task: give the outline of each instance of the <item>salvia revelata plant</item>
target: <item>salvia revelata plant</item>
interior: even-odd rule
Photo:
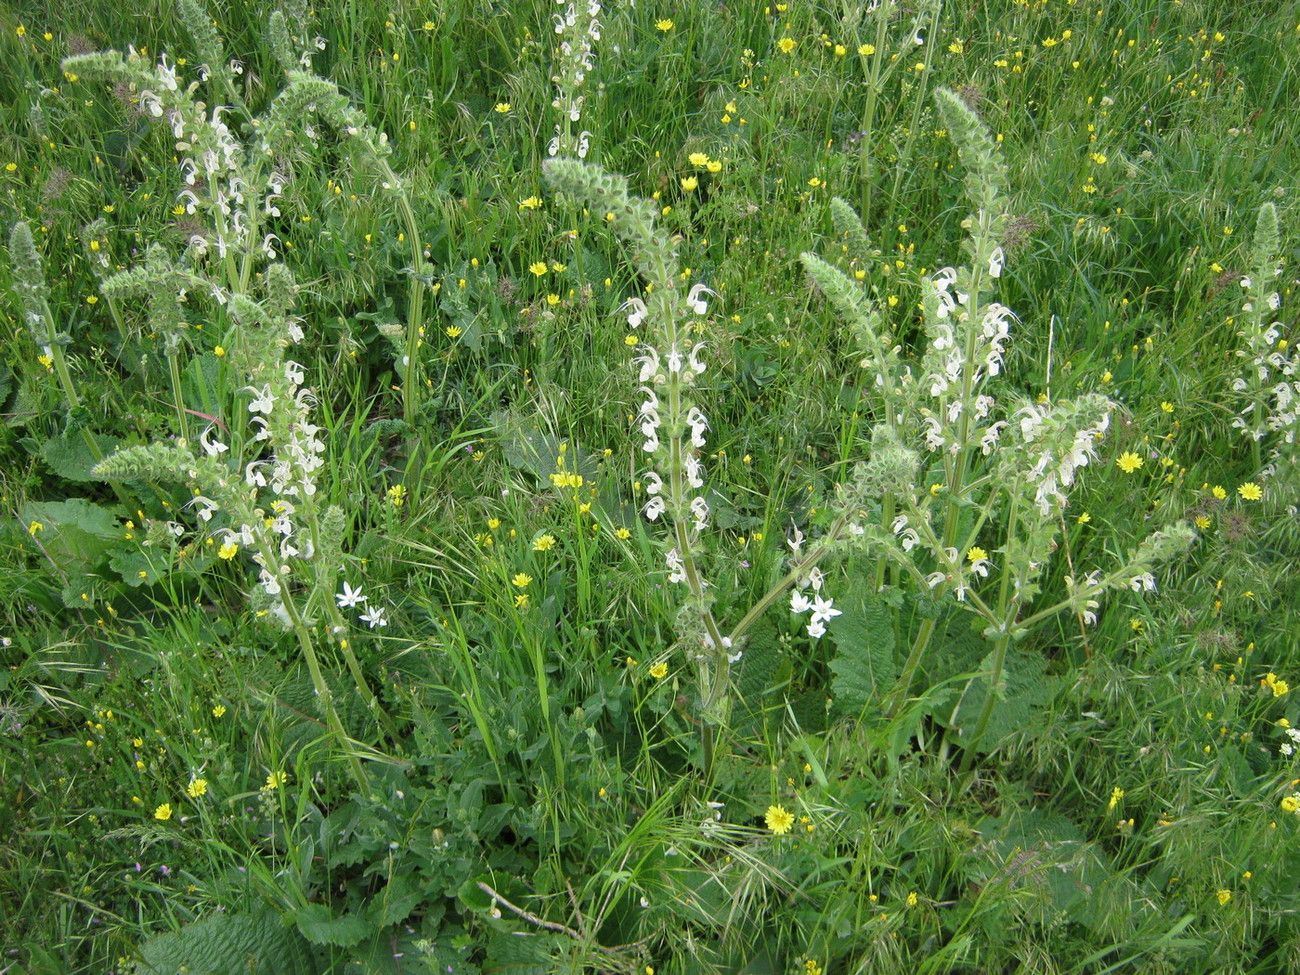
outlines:
[[[814,255],[803,254],[804,267],[861,341],[883,416],[873,435],[870,456],[834,494],[834,521],[824,536],[811,545],[797,526],[789,537],[789,572],[729,630],[719,624],[703,570],[709,514],[702,450],[710,424],[693,390],[706,368],[705,344],[690,337],[714,293],[700,282],[683,295],[672,245],[656,227],[650,204],[629,197],[626,181],[575,161],[554,161],[546,167],[551,185],[601,213],[627,248],[644,284],[645,297],[631,297],[624,306],[629,326],[647,336],[634,362],[642,401],[637,416],[647,459],[645,518],[667,525],[664,556],[670,582],[686,587],[678,627],[680,641],[699,663],[701,709],[708,729],[725,722],[729,699],[729,667],[740,658],[740,636],[788,589],[792,613],[807,616],[806,633],[815,640],[839,614],[819,563],[855,549],[877,557],[876,585],[906,577],[932,598],[947,597],[985,621],[985,636],[994,641],[988,680],[999,687],[1010,642],[1026,635],[1032,625],[1067,608],[1092,621],[1102,592],[1116,588],[1153,589],[1153,567],[1190,544],[1193,534],[1182,526],[1152,537],[1119,569],[1108,574],[1091,573],[1056,604],[1023,617],[1038,592],[1077,472],[1094,458],[1114,406],[1098,394],[1055,403],[1025,402],[999,410],[991,381],[1002,372],[1014,314],[993,298],[1006,258],[998,241],[1005,219],[1005,171],[983,126],[955,95],[941,91],[938,106],[967,172],[969,266],[942,269],[924,283],[925,352],[915,368],[904,364],[901,348],[884,329],[880,314],[850,277]],[[831,214],[848,248],[860,259],[871,254],[869,237],[850,206],[836,200]],[[910,650],[890,709],[906,695],[932,637],[937,617],[927,616]],[[989,693],[970,741],[979,744],[997,695]],[[711,732],[705,732],[706,765],[711,761]],[[1000,547],[988,539],[1001,528]]]
[[[1281,275],[1278,216],[1273,203],[1265,202],[1258,213],[1252,251],[1252,272],[1238,281],[1247,296],[1241,311],[1241,326],[1238,333],[1243,345],[1236,352],[1247,368],[1232,384],[1239,405],[1231,425],[1250,441],[1256,466],[1261,469],[1261,476],[1270,477],[1279,473],[1295,474],[1297,435],[1300,430],[1300,363],[1281,332],[1281,323],[1276,319],[1282,300],[1275,280]],[[1266,462],[1261,451],[1264,440],[1272,435],[1275,442]]]
[[[594,67],[594,45],[601,37],[600,17],[602,9],[600,0],[556,0],[557,5],[563,9],[553,15],[554,32],[560,39],[556,52],[555,71],[551,79],[556,88],[551,107],[557,112],[554,134],[547,147],[548,155],[585,158],[589,150],[591,133],[579,128],[586,97],[584,87],[587,77]]]
[[[406,331],[397,366],[402,379],[403,414],[408,424],[415,422],[421,385],[418,351],[422,344],[424,294],[432,279],[405,186],[389,164],[391,151],[386,134],[376,130],[332,83],[310,71],[311,51],[324,48],[324,38],[309,41],[292,33],[282,10],[270,15],[270,44],[284,72],[284,86],[257,118],[237,95],[233,79],[244,71],[236,60],[225,64],[222,46],[207,16],[194,0],[180,0],[180,12],[204,60],[195,79],[184,85],[176,66],[164,54],[155,64],[131,49],[126,57],[114,50],[65,58],[64,69],[85,78],[125,86],[145,113],[170,128],[184,186],[176,200],[185,215],[207,223],[207,229],[190,237],[182,262],[186,273],[207,275],[206,292],[220,305],[249,288],[255,270],[278,257],[283,247],[274,229],[281,212],[277,204],[293,177],[301,151],[313,148],[328,132],[337,139],[357,171],[373,173],[381,190],[395,198],[411,252]],[[123,288],[154,287],[166,259],[154,254],[146,274],[136,274]],[[205,83],[230,96],[231,104],[210,106],[199,97]],[[243,139],[234,132],[246,122],[251,135]]]

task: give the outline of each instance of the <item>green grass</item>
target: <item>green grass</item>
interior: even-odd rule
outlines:
[[[91,476],[83,430],[103,448],[167,442],[180,431],[163,335],[139,298],[110,309],[103,276],[138,265],[154,242],[178,256],[197,227],[173,210],[184,187],[173,137],[122,90],[63,75],[64,56],[99,48],[167,53],[193,81],[196,44],[170,2],[121,7],[76,0],[0,11],[0,225],[31,223],[82,408],[72,411],[24,323],[8,250],[0,264],[0,882],[0,972],[160,971],[156,937],[202,919],[268,915],[261,971],[792,973],[921,972],[1280,972],[1300,969],[1299,820],[1282,806],[1300,779],[1281,721],[1300,726],[1300,690],[1277,695],[1266,674],[1298,687],[1295,486],[1260,477],[1260,458],[1232,427],[1243,292],[1259,206],[1273,202],[1282,228],[1281,335],[1295,343],[1300,22],[1284,5],[1158,0],[917,5],[885,17],[852,4],[626,6],[605,12],[581,122],[596,162],[653,202],[689,285],[715,289],[702,331],[709,365],[692,394],[707,412],[710,526],[700,547],[717,619],[733,626],[787,569],[785,540],[797,524],[814,540],[883,416],[858,344],[803,272],[803,251],[854,271],[907,355],[924,351],[923,280],[967,259],[962,167],[933,100],[937,88],[957,90],[995,135],[1011,194],[999,299],[1016,312],[998,399],[1108,395],[1119,404],[1096,461],[1080,471],[1035,608],[1064,598],[1066,577],[1114,565],[1152,531],[1199,518],[1200,543],[1157,573],[1158,591],[1107,593],[1094,628],[1060,614],[1012,644],[1006,692],[981,743],[968,734],[986,694],[989,648],[967,616],[891,573],[888,602],[870,594],[874,553],[827,562],[827,587],[846,614],[813,642],[783,597],[754,627],[732,672],[735,695],[711,757],[696,663],[664,565],[663,522],[648,523],[637,391],[623,303],[645,283],[603,218],[549,191],[542,170],[553,128],[554,4],[321,0],[307,22],[314,63],[389,140],[427,260],[417,392],[402,397],[413,258],[399,199],[329,131],[278,160],[286,181],[271,227],[298,285],[302,362],[325,449],[314,504],[336,509],[340,566],[296,584],[322,587],[300,634],[276,626],[247,552],[225,561],[182,487],[153,476],[111,484]],[[249,398],[239,358],[256,330],[194,288],[184,302],[179,387],[191,439],[214,418],[246,443]],[[223,2],[210,9],[255,115],[282,85],[260,3]],[[344,579],[388,610],[388,626],[336,634],[325,604]],[[829,214],[835,194],[857,207],[877,252],[848,263]],[[907,649],[924,627],[935,633],[911,692],[889,697]],[[332,733],[298,639],[312,644],[350,745]],[[380,699],[382,717],[360,700],[341,638]],[[771,805],[796,817],[782,836],[764,822]],[[582,487],[553,485],[560,458]],[[1128,450],[1145,462],[1128,475],[1115,462]],[[716,173],[688,161],[697,151],[723,163]],[[1236,489],[1258,480],[1265,497],[1249,502]],[[213,971],[245,971],[233,951]],[[249,293],[264,298],[261,257]]]

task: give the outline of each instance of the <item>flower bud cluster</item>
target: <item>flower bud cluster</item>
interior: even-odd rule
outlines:
[[[563,11],[553,14],[554,32],[561,38],[556,55],[556,70],[551,79],[556,88],[552,106],[559,115],[554,136],[548,146],[548,156],[574,156],[584,160],[589,149],[591,133],[584,130],[575,132],[580,121],[586,96],[582,92],[587,76],[594,68],[593,46],[601,37],[600,17],[602,10],[600,0],[555,0]]]
[[[53,350],[50,345],[53,325],[49,318],[48,300],[49,296],[41,259],[35,247],[30,227],[25,221],[18,221],[12,226],[9,238],[9,255],[12,271],[12,286],[19,298],[22,308],[24,324],[44,356],[50,356]],[[58,336],[55,341],[66,340],[66,336]]]

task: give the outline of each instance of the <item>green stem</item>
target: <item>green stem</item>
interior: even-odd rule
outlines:
[[[173,404],[176,411],[178,424],[178,433],[181,439],[188,442],[187,424],[178,359],[175,351],[167,354],[169,373]]]

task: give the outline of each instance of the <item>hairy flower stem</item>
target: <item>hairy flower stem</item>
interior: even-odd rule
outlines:
[[[1004,561],[998,601],[998,616],[1001,620],[999,635],[995,644],[993,665],[988,675],[984,701],[973,732],[964,752],[961,767],[962,774],[969,771],[987,728],[998,695],[1011,636],[1013,620],[1019,608],[1019,599],[1012,597],[1013,560],[1010,556],[1010,550],[1015,541],[1010,541]],[[1013,495],[1010,504],[1006,537],[1010,540],[1017,538],[1019,495]]]
[[[991,243],[994,214],[985,209],[980,209],[978,230],[974,236],[969,317],[967,328],[961,400],[963,407],[958,441],[959,449],[957,458],[945,457],[947,476],[945,488],[946,504],[942,547],[951,547],[955,542],[962,510],[959,501],[969,486],[965,483],[973,447],[968,441],[972,410],[970,401],[976,371],[974,362],[979,333],[979,323],[983,316],[980,295]],[[933,637],[937,620],[928,617],[922,624],[913,643],[895,688],[885,704],[885,714],[892,717],[908,693],[917,670]]]
[[[333,693],[324,679],[311,635],[300,615],[289,589],[281,588],[280,597],[281,603],[296,634],[318,699],[327,724],[338,745],[348,759],[351,771],[362,794],[369,794],[369,782],[364,770],[338,715],[334,704]],[[259,536],[259,549],[269,571],[278,576],[280,567],[273,547]]]

